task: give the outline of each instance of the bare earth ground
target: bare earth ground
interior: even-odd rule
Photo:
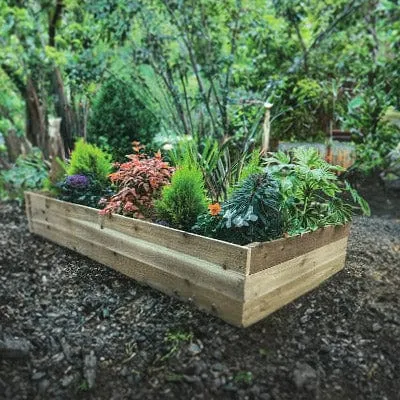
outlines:
[[[382,197],[373,200],[376,217],[354,219],[345,269],[320,287],[250,328],[238,329],[196,310],[191,306],[142,286],[86,258],[44,240],[29,233],[24,214],[16,204],[0,204],[0,399],[7,399],[323,399],[400,399],[400,224],[395,196],[390,200]]]

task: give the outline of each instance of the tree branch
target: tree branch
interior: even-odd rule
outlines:
[[[49,46],[54,47],[55,47],[55,42],[56,30],[59,19],[60,20],[62,13],[64,7],[63,0],[57,0],[54,12],[52,16],[49,16],[49,27],[48,31],[49,41]]]

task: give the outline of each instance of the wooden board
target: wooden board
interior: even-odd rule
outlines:
[[[220,265],[224,269],[228,269],[245,273],[247,260],[247,247],[237,245],[181,231],[171,228],[147,222],[118,215],[106,216],[100,216],[98,210],[91,208],[61,201],[34,193],[29,195],[33,217],[40,215],[46,218],[68,216],[73,218],[97,223],[100,228],[108,228],[148,242],[161,245],[172,250],[176,250],[185,249],[186,254]]]
[[[198,307],[218,316],[235,325],[240,325],[241,319],[243,284],[240,274],[219,269],[212,265],[205,265],[197,260],[197,264],[187,256],[185,260],[180,259],[151,246],[152,252],[143,252],[143,247],[140,253],[128,246],[127,242],[117,238],[120,244],[116,245],[115,240],[110,244],[107,235],[112,233],[104,231],[103,238],[88,235],[89,231],[79,230],[80,236],[77,229],[72,230],[67,227],[55,226],[48,222],[32,220],[32,228],[35,233],[63,246],[69,248],[106,265],[134,279],[139,282],[150,286],[167,294],[192,301]],[[225,276],[219,276],[222,270]]]
[[[349,233],[350,225],[343,226],[329,226],[316,231],[297,236],[275,240],[270,242],[259,243],[251,246],[250,267],[249,273],[253,274],[272,266],[297,257],[300,255],[341,239],[347,237]]]
[[[345,261],[345,255],[341,255],[334,259],[319,265],[309,271],[288,280],[282,280],[280,286],[276,287],[270,291],[259,297],[253,299],[244,303],[243,309],[242,326],[247,327],[259,321],[285,305],[296,299],[306,293],[315,288],[334,274],[343,269]]]
[[[110,218],[101,217],[95,209],[53,199],[37,193],[25,192],[26,210],[31,231],[54,242],[87,256],[160,291],[190,301],[199,308],[217,316],[236,326],[248,326],[252,324],[317,286],[344,266],[349,227],[329,227],[301,236],[245,246],[239,246],[142,221],[115,215]]]

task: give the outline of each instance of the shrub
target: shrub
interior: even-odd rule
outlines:
[[[138,218],[153,217],[154,211],[154,200],[160,196],[162,187],[169,184],[174,168],[170,167],[168,163],[163,161],[160,152],[156,153],[154,157],[149,157],[145,154],[139,152],[141,148],[137,145],[135,148],[136,154],[126,156],[130,161],[120,164],[118,171],[110,175],[112,183],[116,184],[119,191],[108,200],[106,206],[101,213],[106,214],[116,213]]]
[[[283,221],[280,211],[280,207],[282,199],[279,190],[278,182],[268,173],[259,173],[248,176],[235,190],[232,194],[231,198],[222,205],[219,212],[218,205],[209,206],[210,212],[199,217],[196,224],[193,228],[194,232],[220,239],[243,245],[251,242],[273,240],[283,235]]]
[[[60,189],[59,185],[64,179],[66,175],[67,166],[66,162],[58,157],[52,158],[50,169],[48,176],[44,181],[43,187],[42,189],[50,194],[54,196],[58,196]]]
[[[131,84],[116,78],[110,77],[102,86],[93,103],[91,114],[88,121],[88,137],[90,141],[99,145],[104,145],[108,148],[112,149],[113,155],[117,160],[122,160],[125,156],[131,152],[131,142],[135,140],[148,144],[159,130],[159,122],[155,116],[149,111],[135,93]]]
[[[187,164],[176,170],[172,177],[171,184],[164,187],[162,191],[161,199],[156,202],[156,210],[160,219],[166,221],[172,226],[179,229],[188,230],[193,226],[196,221],[198,215],[206,211],[207,207],[207,199],[205,193],[204,182],[202,173],[198,168],[190,166]]]
[[[91,207],[98,208],[101,199],[106,196],[111,196],[113,193],[110,188],[104,188],[104,186],[97,181],[90,177],[85,175],[77,175],[67,176],[62,182],[57,185],[59,190],[58,198],[62,200]]]
[[[274,109],[280,110],[280,114],[274,122],[272,136],[278,135],[279,140],[314,141],[325,140],[329,122],[333,117],[333,104],[336,103],[336,108],[340,107],[339,103],[334,101],[334,90],[330,84],[309,78],[305,78],[298,80],[288,79],[281,87],[276,89],[276,98],[273,102],[275,105]]]
[[[66,170],[67,175],[78,175],[78,174],[90,176],[100,184],[105,185],[108,181],[108,177],[112,169],[111,156],[95,145],[87,143],[82,139],[81,139],[76,142],[75,147],[71,155],[70,162]]]
[[[279,182],[282,197],[281,209],[283,213],[285,222],[285,231],[292,235],[314,230],[322,226],[344,224],[351,220],[353,212],[360,210],[366,215],[370,213],[368,205],[347,182],[341,182],[336,173],[345,170],[341,167],[330,165],[318,155],[317,149],[309,148],[295,148],[290,155],[282,152],[278,152],[266,160],[269,170]]]
[[[20,155],[16,161],[15,165],[10,169],[0,173],[0,180],[3,186],[3,196],[15,199],[22,200],[24,191],[31,189],[41,189],[48,175],[48,168],[43,158],[41,151],[37,148],[33,148],[29,154],[25,155]]]

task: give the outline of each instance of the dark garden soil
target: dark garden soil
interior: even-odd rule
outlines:
[[[375,217],[355,219],[351,233],[348,256],[345,269],[320,287],[250,328],[238,329],[196,310],[191,306],[142,286],[88,259],[28,233],[24,212],[15,204],[0,204],[0,354],[0,399],[129,399],[336,399],[400,399],[400,221],[394,212],[389,212],[383,195],[377,203]]]

